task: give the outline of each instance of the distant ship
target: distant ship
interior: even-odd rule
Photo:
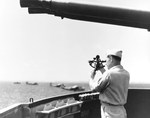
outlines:
[[[54,86],[51,82],[50,85],[50,86],[57,87],[65,90],[74,91],[84,91],[86,89],[83,87],[78,85],[68,86],[67,86],[63,84],[59,83],[55,85]]]
[[[31,83],[33,82],[26,82],[27,85],[38,85],[38,83],[37,82]]]
[[[51,86],[63,88],[61,87],[65,87],[65,85],[60,83],[59,83],[55,85],[54,86],[51,82],[50,85]]]
[[[84,91],[86,89],[84,87],[76,85],[72,86],[68,86],[70,87],[65,86],[61,87],[63,89],[73,91]]]
[[[12,82],[15,84],[21,84],[21,82]]]

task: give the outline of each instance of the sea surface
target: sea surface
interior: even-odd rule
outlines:
[[[16,103],[28,103],[30,98],[32,98],[35,100],[33,101],[39,100],[45,98],[61,95],[72,93],[74,93],[74,91],[70,91],[62,89],[58,87],[50,86],[50,83],[38,82],[38,85],[29,85],[25,83],[27,82],[22,82],[18,84],[17,84],[13,82],[0,82],[0,109],[2,109],[12,105]],[[139,84],[135,83],[137,84],[130,84],[130,88],[135,89],[149,89],[150,91],[150,84]],[[85,88],[85,90],[90,90],[89,87],[88,83],[60,83],[63,84],[69,87],[75,85],[81,86]],[[52,85],[56,85],[59,83],[52,83]]]
[[[0,82],[0,109],[5,108],[16,103],[28,103],[30,98],[34,98],[32,99],[37,100],[44,98],[53,97],[53,96],[62,95],[70,93],[74,93],[74,91],[63,90],[63,89],[56,87],[50,86],[50,83],[46,83],[42,82],[38,83],[38,85],[29,85],[24,82],[17,84],[13,82]],[[62,83],[66,86],[69,86],[78,85],[82,86],[86,89],[84,90],[89,90],[89,87],[87,83]],[[53,83],[56,84],[58,83]]]

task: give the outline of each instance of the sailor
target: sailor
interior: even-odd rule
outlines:
[[[107,52],[107,56],[106,65],[107,69],[105,68],[104,67],[102,63],[99,67],[100,68],[96,68],[92,71],[91,76],[89,83],[90,87],[92,90],[100,93],[99,98],[101,102],[101,117],[104,118],[127,118],[127,115],[124,105],[127,101],[128,89],[129,85],[129,81],[130,77],[129,72],[125,70],[121,64],[122,55],[122,51],[120,50],[111,50]],[[95,75],[98,73],[99,72],[101,72],[102,73],[100,78],[96,79]]]

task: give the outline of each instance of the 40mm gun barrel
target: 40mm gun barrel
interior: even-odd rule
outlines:
[[[111,24],[125,26],[140,28],[142,28],[150,30],[150,11],[146,11],[129,9],[114,7],[107,6],[88,3],[82,2],[77,2],[72,0],[68,1],[63,0],[57,1],[59,0],[20,0],[20,3],[21,7],[27,7],[30,14],[38,14],[42,13],[51,14],[56,16],[60,16],[62,18],[66,17],[66,18],[78,20],[89,21],[94,22]]]

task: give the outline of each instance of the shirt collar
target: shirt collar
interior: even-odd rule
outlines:
[[[123,66],[121,65],[118,65],[114,66],[108,70],[112,70],[118,68],[123,69]]]

